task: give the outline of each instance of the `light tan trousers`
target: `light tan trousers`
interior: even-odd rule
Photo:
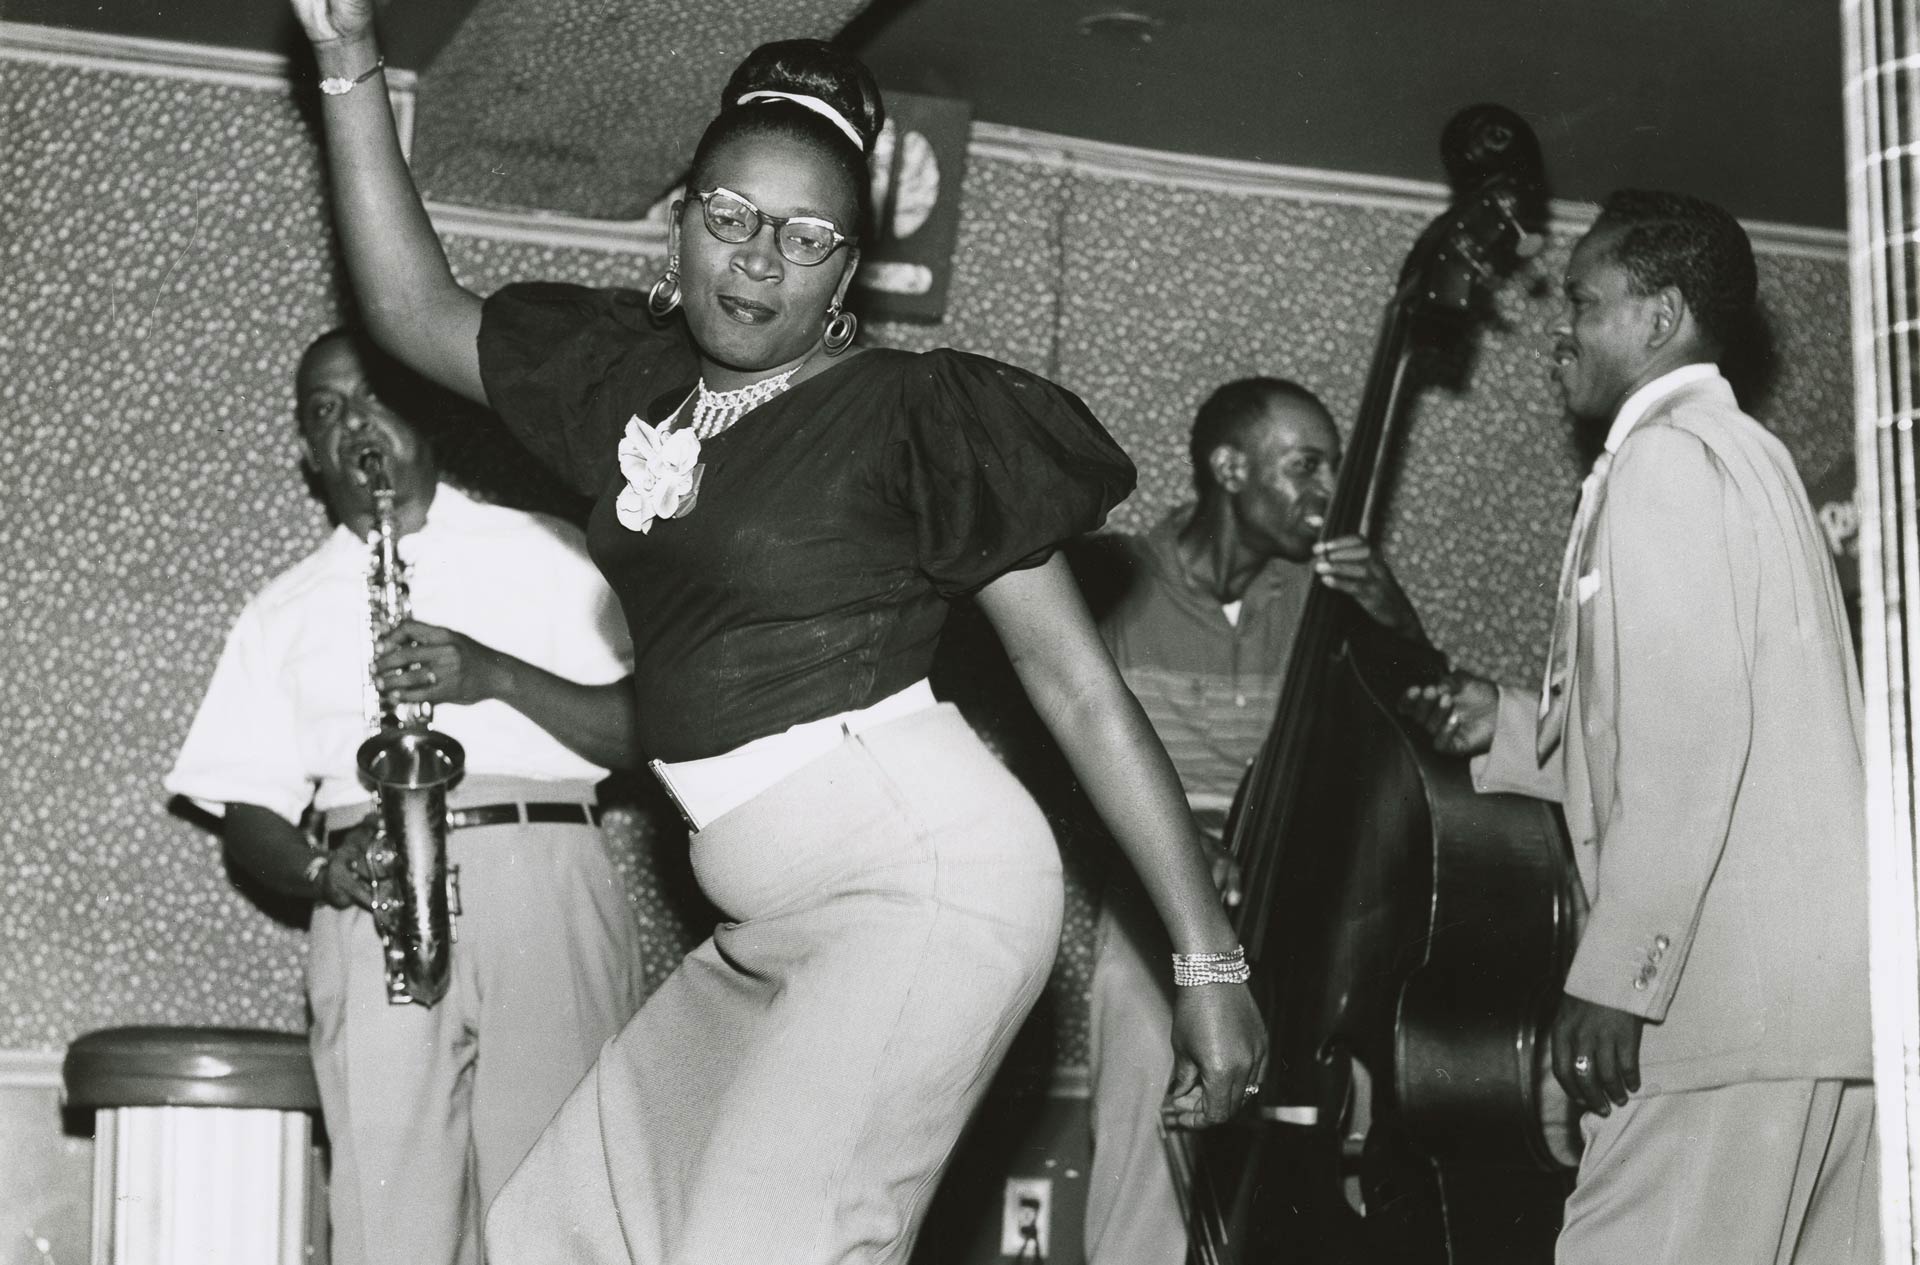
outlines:
[[[1090,998],[1090,1118],[1093,1147],[1085,1225],[1087,1265],[1185,1265],[1189,1239],[1160,1127],[1160,1112],[1173,1073],[1171,947],[1161,922],[1136,882],[1122,875],[1107,886],[1097,926]]]
[[[900,1265],[907,1260],[933,1188],[1021,1021],[1042,992],[1058,945],[1063,900],[1058,856],[1046,818],[949,705],[868,729],[709,825],[693,838],[693,867],[704,891],[730,920],[688,956],[605,1052],[493,1205],[486,1228],[492,1265],[635,1262],[645,1265]]]
[[[1587,1144],[1556,1251],[1556,1265],[1880,1265],[1878,1169],[1872,1084],[1826,1080],[1743,1083],[1714,1089],[1634,1098],[1604,1118],[1588,1115],[1581,1122]]]
[[[484,1209],[604,1045],[637,1007],[640,977],[635,922],[598,830],[581,823],[477,827],[451,834],[448,862],[458,866],[461,901],[448,995],[432,1008],[388,1005],[379,939],[366,912],[317,909],[312,921],[308,976],[314,1062],[331,1149],[330,1200],[333,1265],[473,1265],[481,1259],[479,1228]]]

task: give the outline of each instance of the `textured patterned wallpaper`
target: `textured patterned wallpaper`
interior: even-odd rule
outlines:
[[[90,1027],[137,1022],[300,1026],[301,934],[269,919],[226,883],[213,835],[168,811],[159,783],[197,703],[226,628],[246,596],[323,536],[325,517],[300,480],[290,418],[292,365],[306,339],[339,319],[314,144],[293,101],[273,93],[7,62],[0,88],[0,474],[9,509],[0,519],[0,733],[7,735],[0,784],[0,1047],[56,1047]],[[1419,217],[1266,198],[1203,195],[992,160],[971,167],[948,323],[871,331],[900,346],[954,344],[1052,373],[1086,397],[1143,466],[1142,491],[1115,515],[1118,527],[1142,528],[1186,495],[1185,430],[1193,408],[1219,380],[1257,371],[1295,376],[1322,391],[1338,417],[1355,408],[1386,283],[1419,226]],[[1502,301],[1506,327],[1486,333],[1465,383],[1420,401],[1395,492],[1386,545],[1440,640],[1483,669],[1529,675],[1543,640],[1560,533],[1580,472],[1543,380],[1544,334],[1555,304],[1517,288]],[[1844,264],[1770,257],[1762,266],[1784,364],[1763,415],[1785,436],[1811,480],[1846,462],[1850,410]],[[614,827],[656,979],[699,926],[675,830],[660,827],[642,785]],[[645,284],[648,261],[455,237],[448,250],[463,278],[483,291],[522,276]],[[1081,1061],[1093,883],[1076,864],[1066,943],[1042,1032],[1064,1063]],[[483,440],[460,458],[483,476],[512,466]],[[1561,241],[1542,263],[1551,276],[1565,257]]]
[[[216,840],[168,815],[158,783],[207,677],[222,631],[246,593],[301,554],[325,524],[295,475],[288,354],[300,334],[334,322],[319,181],[310,142],[286,99],[253,91],[7,62],[0,84],[0,228],[7,262],[0,272],[0,478],[8,504],[1,521],[0,726],[7,748],[0,784],[0,901],[0,1047],[51,1046],[98,1024],[181,1020],[288,1026],[299,1018],[299,937],[263,917],[222,880]]]

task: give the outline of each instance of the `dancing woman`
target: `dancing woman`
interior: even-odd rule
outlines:
[[[455,282],[403,164],[383,92],[368,0],[293,0],[320,67],[337,225],[367,326],[392,355],[495,410],[527,447],[596,499],[588,547],[622,602],[632,633],[642,746],[693,826],[692,861],[702,888],[727,919],[656,992],[563,1107],[489,1213],[488,1249],[495,1262],[601,1261],[715,1265],[904,1262],[948,1154],[1051,969],[1063,906],[1058,859],[1046,820],[951,707],[935,703],[924,680],[950,598],[972,594],[996,628],[1032,700],[1139,874],[1176,950],[1174,1118],[1194,1127],[1226,1119],[1258,1083],[1266,1038],[1175,773],[1100,643],[1055,545],[1094,526],[1133,487],[1133,467],[1076,397],[1031,373],[951,350],[917,354],[858,347],[845,302],[866,224],[867,160],[883,119],[879,93],[864,66],[813,40],[762,46],[735,71],[672,211],[667,272],[648,294],[548,284],[510,286],[483,301]]]

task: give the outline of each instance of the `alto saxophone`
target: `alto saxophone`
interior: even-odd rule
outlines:
[[[375,839],[366,856],[373,890],[372,917],[383,945],[388,1003],[432,1006],[445,995],[449,980],[457,872],[447,866],[447,789],[464,772],[464,750],[458,741],[431,728],[432,703],[388,703],[382,699],[378,732],[360,744],[356,758],[362,778],[375,793],[377,804]],[[375,643],[411,616],[405,569],[398,556],[394,496],[383,453],[370,449],[358,459],[367,477],[375,508],[375,538],[369,570],[369,596]]]

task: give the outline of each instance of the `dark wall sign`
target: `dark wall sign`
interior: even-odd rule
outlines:
[[[886,96],[888,120],[872,159],[875,227],[855,282],[859,311],[872,318],[933,322],[943,319],[957,231],[970,125],[969,102],[889,91]]]

